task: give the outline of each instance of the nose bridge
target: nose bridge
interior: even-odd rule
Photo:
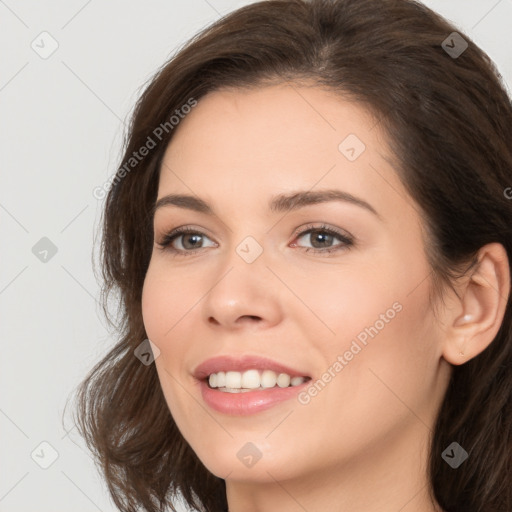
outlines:
[[[271,232],[269,235],[270,226],[267,218],[261,214],[257,206],[250,207],[248,204],[243,209],[241,204],[238,210],[231,212],[231,216],[225,218],[223,222],[227,231],[227,236],[226,241],[230,250],[228,266],[234,264],[238,267],[239,260],[240,261],[251,267],[256,263],[260,266],[263,260],[267,260],[269,255]]]
[[[250,293],[260,295],[260,289],[264,289],[269,287],[269,279],[272,275],[267,268],[269,255],[268,252],[268,243],[264,246],[264,242],[262,239],[265,235],[263,231],[249,230],[246,229],[238,233],[232,232],[228,253],[221,257],[224,280],[228,281],[227,288],[232,289],[233,293]],[[252,231],[255,234],[248,234]]]
[[[277,322],[281,314],[281,308],[276,288],[272,286],[270,281],[275,278],[267,267],[268,261],[262,244],[252,235],[244,235],[239,242],[234,241],[230,248],[229,253],[223,261],[222,268],[218,277],[205,298],[204,307],[204,313],[208,322],[235,327],[237,322],[243,317],[264,321],[271,324]],[[232,239],[236,240],[237,233],[231,233]]]
[[[255,237],[251,235],[246,235],[242,240],[235,248],[235,251],[237,254],[246,264],[251,265],[260,258],[264,251],[263,246],[263,241],[260,243]]]

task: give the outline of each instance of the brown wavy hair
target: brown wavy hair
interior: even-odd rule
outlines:
[[[512,184],[512,103],[494,63],[468,36],[419,2],[402,0],[269,0],[255,3],[228,14],[200,32],[172,56],[150,80],[135,107],[126,136],[122,163],[105,199],[102,222],[101,267],[104,284],[102,294],[104,312],[118,343],[91,371],[77,390],[76,424],[103,473],[116,506],[123,512],[176,510],[171,501],[178,492],[192,508],[209,512],[227,511],[225,481],[210,473],[181,435],[166,404],[154,364],[145,366],[134,355],[134,349],[147,337],[142,320],[141,293],[153,246],[152,216],[164,151],[176,130],[170,127],[168,117],[188,103],[222,87],[255,88],[286,82],[322,87],[362,104],[372,112],[387,137],[397,173],[419,208],[429,236],[426,252],[432,269],[432,290],[440,290],[475,263],[475,255],[482,246],[495,241],[503,245],[512,262],[512,202],[505,192]],[[430,493],[446,512],[512,512],[512,371],[512,307],[509,295],[504,319],[496,338],[480,355],[454,369],[432,434],[429,463]],[[469,461],[455,470],[443,461],[440,454],[455,439],[469,454]],[[441,43],[456,30],[469,45],[459,57],[449,55]],[[134,165],[130,159],[150,138],[158,144]],[[117,294],[117,321],[108,311],[108,299],[114,290]],[[162,132],[157,139],[154,129],[167,126]]]

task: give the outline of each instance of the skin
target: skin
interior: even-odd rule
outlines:
[[[499,243],[481,248],[481,265],[473,277],[458,284],[459,298],[449,290],[435,317],[428,298],[431,281],[418,205],[408,195],[385,156],[389,155],[384,137],[374,119],[361,105],[350,103],[321,88],[283,84],[251,90],[222,90],[207,94],[178,127],[164,157],[157,199],[171,193],[193,194],[206,200],[217,214],[213,216],[173,206],[158,208],[154,220],[155,245],[143,288],[143,316],[147,334],[161,352],[155,363],[167,404],[183,436],[209,471],[225,480],[230,512],[376,511],[427,512],[441,509],[429,499],[426,469],[429,437],[453,367],[475,357],[494,339],[502,320],[510,283],[506,253]],[[360,333],[377,322],[396,302],[402,307],[356,355],[305,405],[294,398],[246,418],[212,411],[203,401],[193,371],[200,362],[220,354],[259,354],[307,371],[317,380],[344,354]],[[330,188],[346,191],[371,204],[380,217],[353,203],[333,202],[311,205],[286,214],[271,212],[266,205],[274,194]],[[315,233],[297,236],[295,230],[323,223],[353,237],[354,245],[345,247],[337,237],[321,245]],[[180,226],[189,226],[206,235],[192,246],[187,234],[174,240],[173,247],[189,253],[178,257],[158,245],[166,233]],[[352,162],[337,148],[348,134],[355,134],[367,148]],[[241,258],[235,248],[249,235],[264,249],[252,264]],[[241,463],[236,453],[249,441],[263,454],[252,468]],[[305,252],[304,248],[337,247],[342,249],[330,254]]]

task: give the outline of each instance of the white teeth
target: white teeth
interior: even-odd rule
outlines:
[[[217,375],[217,382],[216,380],[217,387],[222,387],[226,386],[226,376],[225,372],[219,372],[215,375]]]
[[[270,370],[264,370],[261,376],[261,387],[266,388],[270,388],[275,387],[275,386],[277,382],[277,376],[275,372]]]
[[[230,371],[226,372],[226,382],[225,387],[232,388],[241,388],[242,375],[238,372],[237,372]]]
[[[282,373],[277,377],[277,385],[280,387],[288,387],[290,384],[291,377],[289,375]]]
[[[255,389],[260,387],[260,376],[258,370],[248,370],[241,375],[241,387],[251,389]],[[235,387],[234,385],[229,387]],[[220,387],[222,386],[217,386]]]
[[[297,386],[303,383],[304,382],[304,378],[302,377],[295,377],[291,378],[291,386]],[[218,380],[217,381],[218,383]]]
[[[219,389],[219,390],[233,393],[250,391],[251,390],[272,388],[276,386],[283,388],[291,386],[298,386],[307,380],[307,378],[298,376],[292,377],[285,373],[277,373],[271,370],[260,371],[256,369],[251,369],[244,372],[231,371],[214,373],[209,376],[209,381],[210,387]]]

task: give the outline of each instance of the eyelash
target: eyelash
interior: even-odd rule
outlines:
[[[294,234],[297,239],[313,232],[324,232],[339,239],[343,243],[332,247],[323,249],[319,249],[304,247],[299,247],[306,252],[320,253],[325,254],[345,250],[354,245],[353,238],[325,225],[317,226],[307,225],[304,230]],[[206,236],[205,234],[191,227],[180,227],[164,235],[163,240],[158,243],[160,250],[171,252],[175,256],[187,256],[207,248],[201,248],[183,251],[183,250],[173,248],[171,244],[178,237],[185,234],[197,234],[201,236]]]

